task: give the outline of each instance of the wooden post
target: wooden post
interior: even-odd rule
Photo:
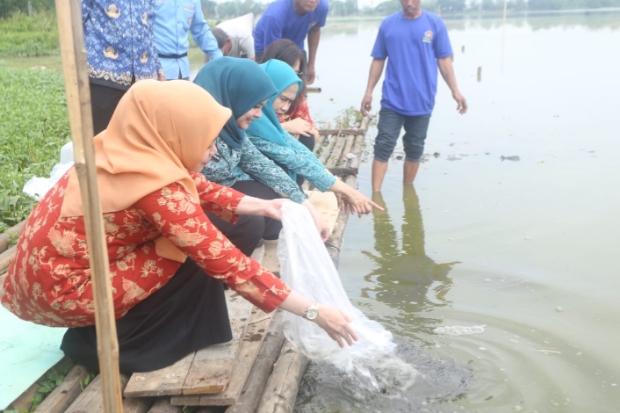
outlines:
[[[118,345],[110,281],[108,256],[96,175],[96,169],[94,156],[92,116],[86,53],[84,40],[80,1],[72,0],[56,0],[56,7],[68,109],[74,152],[75,165],[80,187],[87,239],[94,301],[98,352],[102,387],[104,413],[123,413],[118,358]]]

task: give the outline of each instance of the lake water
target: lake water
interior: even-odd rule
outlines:
[[[620,250],[620,112],[620,12],[532,16],[509,19],[504,30],[501,18],[446,20],[455,54],[454,64],[459,86],[469,105],[469,113],[459,116],[449,91],[441,79],[425,152],[429,153],[412,189],[402,187],[402,146],[397,147],[384,183],[382,199],[388,211],[348,222],[339,270],[351,299],[370,317],[380,321],[397,336],[405,359],[411,360],[423,372],[415,387],[427,389],[402,395],[411,404],[385,402],[382,407],[354,405],[326,367],[312,366],[304,381],[296,408],[298,412],[408,411],[535,412],[620,412],[620,299],[620,271],[616,260]],[[324,92],[309,96],[313,115],[320,120],[332,120],[344,107],[358,108],[365,89],[370,61],[369,56],[380,20],[329,23],[323,31],[317,61],[318,85]],[[370,166],[375,129],[369,130],[367,155],[360,169],[359,188],[370,195]],[[482,333],[453,336],[435,333],[440,326],[485,326]],[[433,360],[454,388],[433,392],[447,382],[439,377],[435,387],[429,380],[439,369],[424,367],[420,360]],[[380,83],[374,92],[374,111],[379,109]],[[502,156],[519,156],[519,160],[502,160]]]

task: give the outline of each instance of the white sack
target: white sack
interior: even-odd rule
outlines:
[[[280,263],[280,273],[282,280],[294,290],[320,304],[333,306],[339,308],[353,319],[351,325],[358,335],[359,341],[342,349],[316,323],[286,312],[283,317],[285,337],[300,349],[308,358],[327,360],[331,362],[337,367],[348,372],[357,372],[374,382],[367,368],[368,361],[381,358],[392,352],[396,346],[392,340],[392,334],[380,324],[367,318],[363,313],[351,304],[343,287],[336,269],[321,239],[311,216],[305,207],[288,201],[282,208],[282,218],[283,228],[280,234],[278,246],[278,256]]]

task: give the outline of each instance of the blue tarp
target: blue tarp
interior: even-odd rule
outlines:
[[[4,409],[20,395],[51,367],[61,360],[64,355],[59,347],[65,328],[55,328],[42,326],[21,320],[0,306],[0,410]]]

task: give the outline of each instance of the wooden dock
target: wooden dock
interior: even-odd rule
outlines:
[[[199,406],[197,413],[253,413],[292,412],[300,383],[309,360],[284,339],[281,327],[281,316],[279,310],[268,315],[252,305],[234,292],[228,290],[227,301],[233,336],[232,342],[208,347],[187,356],[173,365],[160,370],[146,373],[135,373],[130,377],[123,377],[123,408],[125,413],[180,413],[183,406]],[[341,179],[354,188],[357,184],[356,172],[359,166],[369,121],[366,117],[356,128],[322,130],[314,151],[320,161],[333,171],[342,173]],[[52,391],[35,411],[43,413],[75,413],[87,411],[91,413],[103,412],[100,381],[97,376],[84,388],[84,379],[88,374],[82,366],[75,366],[66,377],[64,383]],[[305,185],[310,199],[332,228],[331,236],[326,244],[331,258],[337,266],[348,215],[338,210],[336,198],[332,192],[322,193]],[[266,241],[252,256],[272,271],[279,272],[279,265],[276,253],[277,241]],[[15,255],[15,247],[8,249],[8,236],[0,236],[0,283],[4,278],[6,270]],[[38,386],[35,384],[11,405],[15,409],[27,409]],[[19,233],[21,226],[12,231]]]

